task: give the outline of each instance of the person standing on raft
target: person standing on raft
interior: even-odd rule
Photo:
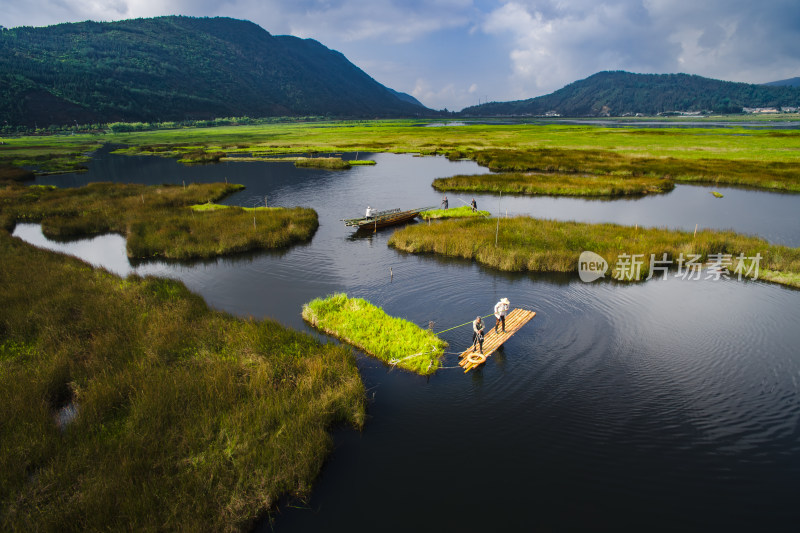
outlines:
[[[510,301],[506,298],[502,298],[494,307],[494,314],[496,318],[495,330],[496,334],[498,331],[498,325],[502,325],[502,332],[505,333],[505,317],[508,311]]]
[[[473,352],[475,351],[476,345],[480,344],[480,353],[483,354],[483,338],[484,326],[480,316],[477,316],[473,323]]]

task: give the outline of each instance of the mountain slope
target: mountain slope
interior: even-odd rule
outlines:
[[[598,73],[585,79],[570,84],[548,95],[530,99],[510,102],[493,102],[463,109],[461,114],[476,116],[507,115],[544,115],[548,113],[556,113],[562,116],[617,116],[640,113],[650,115],[673,111],[709,111],[725,113],[741,112],[743,107],[799,106],[800,102],[800,90],[790,87],[775,87],[722,81],[684,74],[638,74],[616,71]]]
[[[763,84],[769,86],[783,86],[800,87],[800,77],[796,77],[788,79],[770,82]]]
[[[335,116],[413,116],[430,111],[398,96],[348,61],[343,55],[311,39],[272,35],[252,22],[223,18],[200,18],[172,16],[105,23],[87,22],[38,28],[23,27],[0,31],[0,120],[11,124],[40,125],[98,121],[140,121],[192,119],[228,116],[330,115]]]

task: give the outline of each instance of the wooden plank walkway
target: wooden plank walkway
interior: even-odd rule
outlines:
[[[483,357],[477,351],[473,353],[472,346],[460,354],[460,360],[459,365],[465,369],[465,373],[477,367],[485,362],[487,358],[493,354],[500,346],[534,317],[536,313],[532,311],[516,308],[511,311],[505,318],[506,332],[495,333],[493,323],[490,328],[487,323],[485,326],[489,331],[484,335],[483,352]]]

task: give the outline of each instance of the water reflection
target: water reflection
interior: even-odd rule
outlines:
[[[473,163],[388,154],[372,154],[378,165],[336,173],[275,163],[246,163],[177,169],[170,160],[133,159],[123,164],[113,155],[80,178],[147,182],[218,181],[225,176],[248,187],[225,201],[239,205],[268,194],[271,205],[307,205],[318,210],[321,225],[311,243],[275,253],[258,253],[192,264],[155,262],[129,265],[121,236],[100,236],[82,248],[80,242],[57,245],[120,274],[160,275],[179,279],[213,306],[243,316],[272,317],[287,325],[313,333],[299,317],[302,303],[339,290],[371,301],[388,312],[439,332],[490,311],[499,297],[537,311],[537,316],[479,371],[464,375],[448,352],[444,369],[428,379],[391,369],[376,360],[357,354],[360,371],[370,392],[369,417],[365,432],[337,431],[336,446],[305,509],[283,508],[274,527],[281,531],[405,531],[422,529],[505,530],[790,530],[800,518],[794,499],[800,486],[800,342],[800,292],[760,282],[668,279],[637,284],[581,283],[575,277],[493,272],[468,261],[399,253],[386,245],[392,230],[358,235],[338,220],[361,214],[366,205],[390,208],[436,204],[441,196],[429,187],[433,177],[485,171]],[[706,187],[679,186],[671,194],[623,202],[592,202],[570,199],[476,196],[480,207],[539,216],[674,227],[731,227],[787,243],[799,243],[798,197],[722,188],[725,198],[715,199]],[[471,344],[468,327],[441,333],[453,353]],[[37,226],[19,224],[15,234],[32,242],[42,238]]]

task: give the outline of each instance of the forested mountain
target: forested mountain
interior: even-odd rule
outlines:
[[[636,74],[620,71],[597,73],[583,80],[574,82],[550,94],[526,100],[506,102],[492,102],[463,109],[462,114],[470,116],[521,115],[536,115],[557,114],[563,116],[619,116],[638,113],[649,115],[667,112],[695,112],[739,113],[745,107],[797,107],[800,103],[800,89],[791,87],[778,87],[721,81],[688,74]]]
[[[272,35],[254,23],[227,18],[201,18],[170,16],[105,23],[89,22],[63,24],[47,27],[23,27],[0,30],[0,123],[30,126],[56,124],[121,121],[161,121],[236,116],[330,115],[340,117],[413,116],[432,112],[408,96],[384,87],[346,59],[342,54],[327,48],[315,40]]]

